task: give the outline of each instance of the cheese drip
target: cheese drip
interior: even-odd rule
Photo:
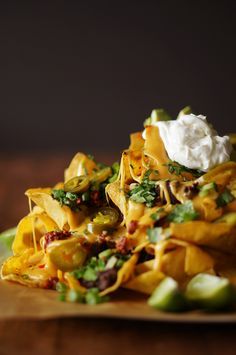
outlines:
[[[29,207],[31,219],[32,226],[32,230],[33,242],[35,254],[37,251],[37,244],[36,240],[35,225],[35,219],[33,215],[32,214],[32,201],[29,197],[28,199]]]

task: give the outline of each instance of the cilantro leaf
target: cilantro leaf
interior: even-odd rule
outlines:
[[[142,182],[135,187],[129,192],[129,196],[131,200],[137,203],[145,203],[147,207],[152,207],[154,206],[157,195],[156,185],[156,181],[148,180],[152,172],[157,173],[157,171],[149,170],[144,174],[144,176]]]
[[[85,302],[88,304],[93,305],[101,303],[106,302],[110,299],[109,298],[108,296],[100,296],[99,293],[99,289],[97,288],[92,288],[88,290],[85,295]]]
[[[179,223],[181,223],[189,221],[194,220],[198,217],[198,213],[197,212],[194,208],[192,201],[188,201],[183,204],[177,205],[171,212],[167,217],[170,222]]]
[[[164,211],[164,208],[159,208],[158,210],[150,215],[150,217],[153,221],[157,221],[160,220],[161,216],[161,212]]]
[[[203,173],[201,170],[197,169],[191,169],[179,164],[178,163],[174,161],[175,162],[170,162],[166,164],[163,165],[166,166],[167,166],[169,173],[172,174],[179,176],[183,174],[182,173],[186,172],[190,173],[195,177],[197,178],[203,175]]]
[[[151,243],[156,243],[161,240],[161,236],[163,229],[161,227],[158,227],[154,228],[148,228],[147,231],[148,238]]]
[[[218,207],[223,207],[225,206],[234,200],[235,198],[232,194],[227,188],[223,193],[220,194],[216,200],[217,206]]]
[[[65,205],[71,208],[71,209],[75,211],[78,210],[77,200],[79,196],[79,195],[75,193],[67,192],[61,189],[54,189],[51,194],[53,198],[59,202],[61,206],[64,205]]]
[[[207,196],[209,192],[213,191],[217,191],[217,186],[215,182],[210,182],[212,183],[209,183],[200,187],[200,189],[199,196],[203,197]]]

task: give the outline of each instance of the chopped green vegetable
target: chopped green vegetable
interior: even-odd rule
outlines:
[[[116,256],[114,255],[112,256],[111,256],[107,262],[106,266],[106,270],[114,268],[116,265],[118,260]]]
[[[215,182],[210,182],[212,183],[209,183],[200,187],[200,189],[199,196],[204,197],[208,195],[211,191],[217,191],[217,186]]]
[[[92,257],[87,263],[86,265],[76,270],[72,271],[73,276],[77,278],[78,279],[83,279],[87,281],[94,281],[97,279],[98,275],[98,273],[105,270],[105,266],[106,266],[104,261],[95,257]]]
[[[112,249],[107,249],[98,254],[99,259],[106,260],[110,257],[113,253]]]
[[[178,205],[175,207],[174,208],[168,216],[167,219],[171,222],[177,223],[181,223],[189,221],[194,220],[198,217],[198,215],[197,211],[195,211],[192,201],[188,201],[183,204]]]
[[[233,299],[234,293],[233,289],[228,279],[219,277],[212,275],[202,273],[195,276],[188,284],[186,290],[186,296],[189,301],[193,302],[194,305],[198,307],[207,309],[212,310],[224,309],[230,306]]]
[[[218,207],[223,207],[225,206],[234,200],[235,198],[232,194],[227,188],[223,193],[220,194],[216,200],[217,206]]]
[[[77,200],[79,197],[80,196],[75,193],[69,192],[67,192],[61,189],[53,189],[51,195],[52,193],[52,197],[60,203],[60,205],[65,205],[71,208],[72,210],[77,211],[78,209]]]
[[[148,300],[148,304],[153,307],[160,310],[170,312],[176,312],[185,310],[187,308],[187,304],[184,297],[180,291],[178,287],[178,283],[173,279],[170,277],[166,277],[157,287],[154,291],[151,296]]]
[[[177,119],[184,115],[187,115],[192,113],[192,110],[190,106],[187,106],[183,108],[179,113],[177,117]]]
[[[137,203],[145,203],[147,207],[153,207],[154,204],[157,196],[156,185],[156,181],[149,180],[149,176],[154,172],[154,173],[156,172],[152,170],[148,170],[145,174],[143,178],[142,182],[135,187],[129,192],[129,196],[131,200]]]
[[[68,302],[75,303],[75,302],[82,303],[84,302],[84,297],[82,293],[78,291],[73,289],[69,289],[66,293],[66,299]]]
[[[58,298],[59,301],[64,302],[66,301],[66,293],[59,293]]]
[[[99,293],[99,289],[97,288],[92,288],[88,290],[85,295],[85,302],[88,304],[93,305],[101,303],[106,302],[110,299],[109,298],[108,296],[100,296]]]
[[[97,271],[94,269],[90,267],[86,268],[86,269],[83,274],[83,279],[86,281],[96,281],[97,277]]]
[[[158,227],[154,228],[148,228],[147,231],[148,238],[151,243],[156,243],[162,239],[162,237],[163,229],[161,227]]]
[[[164,164],[165,167],[166,165],[170,174],[175,174],[173,175],[179,176],[186,172],[189,173],[191,173],[193,176],[197,178],[203,175],[204,174],[201,170],[197,169],[191,169],[179,164],[176,162],[170,162],[166,164]]]
[[[161,212],[165,211],[164,210],[164,208],[159,208],[158,210],[150,215],[150,218],[154,221],[156,221],[160,220],[161,216]]]
[[[163,109],[161,107],[160,109],[156,109],[152,110],[151,115],[151,116],[147,118],[144,122],[144,127],[149,126],[147,125],[152,125],[157,122],[160,121],[165,121],[172,120],[171,116]]]
[[[80,291],[73,289],[68,289],[66,285],[65,286],[65,287],[58,286],[59,290],[58,288],[59,295],[58,299],[63,302],[66,301],[73,303],[85,303],[93,305],[100,303],[105,302],[109,300],[109,296],[100,296],[99,293],[99,289],[97,288],[92,288],[85,292],[86,293],[81,293]]]
[[[61,282],[57,282],[56,286],[56,290],[60,293],[66,292],[68,288],[66,284]]]

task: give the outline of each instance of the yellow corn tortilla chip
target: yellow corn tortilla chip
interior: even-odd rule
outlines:
[[[48,216],[44,213],[37,214],[29,215],[23,218],[18,224],[15,238],[13,242],[12,249],[14,254],[20,254],[26,250],[34,246],[33,239],[33,224],[34,222],[36,241],[38,245],[41,237],[46,233],[50,231],[54,230],[58,228],[55,222]]]
[[[30,189],[26,191],[26,195],[38,206],[42,208],[52,220],[56,223],[60,230],[65,229],[75,229],[81,224],[85,217],[82,211],[77,212],[73,212],[68,206],[61,206],[60,203],[51,196],[51,190],[47,189],[48,190],[42,189]]]
[[[190,221],[183,223],[178,224],[176,223],[171,223],[170,228],[172,236],[178,239],[182,240],[198,245],[208,246],[221,251],[226,252],[233,254],[236,254],[236,228],[226,223],[211,223],[203,221]]]
[[[236,177],[236,162],[228,161],[230,162],[223,163],[212,169],[197,180],[200,182],[205,182],[209,183],[213,181],[217,184],[225,186],[229,184],[230,181]]]
[[[143,273],[133,278],[122,286],[123,287],[129,289],[146,294],[151,294],[165,276],[162,272],[159,272],[155,270],[150,270],[148,271]]]
[[[190,245],[186,247],[185,265],[184,270],[187,275],[192,276],[193,276],[199,273],[206,272],[213,270],[214,266],[214,260],[208,253],[204,251],[200,248],[192,245]]]
[[[67,181],[74,177],[84,175],[91,175],[93,171],[96,167],[96,163],[86,155],[82,153],[78,152],[73,158],[69,166],[65,171],[64,177],[65,181]]]

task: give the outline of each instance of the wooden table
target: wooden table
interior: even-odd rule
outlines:
[[[195,325],[187,324],[151,323],[140,321],[129,321],[105,319],[74,319],[63,319],[39,321],[0,321],[0,355],[22,354],[26,355],[71,354],[92,355],[96,354],[111,355],[141,355],[155,354],[178,355],[213,354],[236,355],[236,325],[215,325],[201,324]],[[34,155],[14,156],[0,155],[0,230],[16,225],[20,217],[24,216],[27,211],[27,201],[23,194],[28,187],[49,186],[62,179],[63,171],[70,158],[67,154],[50,156],[35,154]]]

